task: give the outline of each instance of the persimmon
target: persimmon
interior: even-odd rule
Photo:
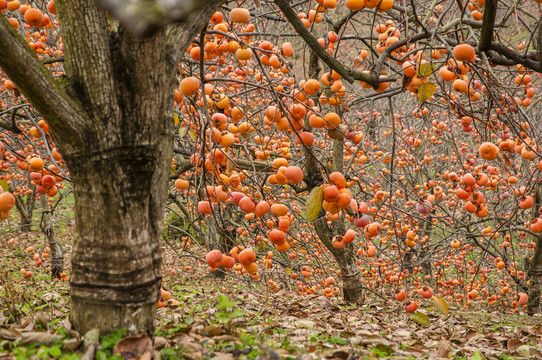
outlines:
[[[348,229],[343,236],[343,241],[344,239],[345,243],[350,243],[354,241],[356,234],[356,233],[354,230],[350,229]]]
[[[357,11],[363,9],[365,1],[363,0],[346,0],[345,3],[346,8],[350,9],[348,10]]]
[[[15,18],[8,18],[8,22],[16,29],[20,28],[19,27],[19,21]]]
[[[261,201],[255,206],[254,213],[257,217],[261,217],[265,215],[270,209],[270,206],[268,202],[264,200],[265,201]]]
[[[405,308],[407,312],[412,313],[416,311],[417,309],[417,302],[413,301],[411,301]]]
[[[341,121],[340,116],[337,114],[333,112],[329,112],[331,113],[328,113],[324,116],[325,120],[325,127],[329,129],[332,129],[336,128],[340,125]]]
[[[244,196],[239,202],[239,207],[246,213],[250,213],[254,211],[256,206],[252,199],[248,196]]]
[[[317,80],[313,79],[309,79],[304,85],[303,87],[303,91],[308,95],[312,95],[315,94],[319,91],[320,87],[320,82]]]
[[[339,190],[336,185],[329,185],[324,187],[323,194],[323,199],[328,202],[332,203],[336,201],[337,201],[340,195]]]
[[[225,255],[227,254],[222,254],[222,262],[221,266],[225,268],[233,268],[236,262],[236,260],[232,257]]]
[[[402,68],[404,75],[408,77],[412,77],[416,76],[416,68],[415,63],[414,63],[410,61],[405,61],[402,66]]]
[[[7,1],[7,9],[12,12],[13,12],[19,9],[21,5],[19,1],[17,0]]]
[[[24,18],[26,23],[31,26],[38,28],[41,28],[43,23],[43,18],[44,20],[43,13],[38,9],[32,8],[27,10],[24,14]]]
[[[200,80],[193,76],[192,77],[188,77],[184,79],[180,82],[180,92],[185,96],[192,96],[197,94],[201,86]]]
[[[221,12],[217,11],[213,14],[213,15],[210,20],[214,25],[216,25],[223,22],[223,16]]]
[[[480,145],[479,149],[479,153],[482,158],[489,161],[494,160],[498,157],[499,151],[498,147],[492,143],[488,142],[485,142]]]
[[[380,12],[386,12],[392,9],[394,4],[394,1],[392,0],[381,0],[379,3],[377,10]]]
[[[454,79],[453,86],[452,84],[454,91],[456,91],[462,93],[467,93],[468,91],[468,85],[464,80],[460,79],[456,79],[455,81]]]
[[[524,210],[528,209],[532,207],[534,203],[534,200],[532,196],[528,195],[526,196],[524,196],[519,202],[519,207]]]
[[[470,61],[474,62],[476,57],[475,50],[471,45],[467,44],[460,44],[456,46],[455,46],[453,50],[453,55],[456,60],[461,61]]]
[[[207,200],[201,200],[203,201],[199,201],[197,206],[199,214],[207,215],[212,213],[212,207],[211,203]]]
[[[293,184],[298,184],[302,182],[303,180],[303,173],[302,169],[296,166],[289,166],[286,170],[286,177],[288,181],[288,183]]]
[[[244,8],[235,8],[230,11],[230,20],[235,23],[243,24],[247,23],[250,19],[250,11]]]
[[[287,206],[283,204],[273,204],[270,209],[271,213],[276,216],[283,216],[287,214],[288,214],[289,210]]]
[[[248,265],[255,262],[256,258],[256,254],[252,248],[248,248],[241,251],[238,256],[239,258],[239,262],[244,266]]]
[[[448,82],[456,79],[457,76],[455,72],[447,67],[445,66],[444,66],[439,69],[439,75],[444,81]]]
[[[243,266],[247,273],[251,274],[252,275],[256,274],[258,270],[258,266],[255,262],[251,262],[253,263],[243,264]]]
[[[275,245],[280,245],[286,242],[286,234],[282,230],[274,229],[269,232],[269,240]]]
[[[330,181],[339,189],[345,188],[346,186],[346,180],[343,174],[339,172],[334,172],[329,175],[329,177]]]
[[[317,115],[311,115],[309,118],[309,123],[312,128],[323,128],[327,125],[326,120],[323,118]]]
[[[206,261],[208,265],[212,268],[218,268],[222,266],[223,257],[222,253],[218,250],[211,250],[206,256]]]
[[[15,197],[9,192],[4,192],[0,194],[0,211],[5,212],[6,212],[12,209],[15,204]]]
[[[41,158],[35,157],[33,158],[31,158],[28,162],[32,171],[36,171],[35,172],[43,170],[44,166],[44,162]]]

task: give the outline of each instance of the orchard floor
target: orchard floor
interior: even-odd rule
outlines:
[[[165,359],[446,359],[542,359],[542,317],[470,311],[450,307],[448,317],[429,302],[421,303],[419,314],[411,318],[404,310],[404,304],[391,300],[385,301],[371,296],[363,306],[344,305],[340,298],[328,299],[322,296],[301,296],[292,290],[272,292],[262,285],[246,283],[232,277],[214,279],[206,266],[190,256],[179,258],[178,254],[168,246],[164,245],[163,286],[179,304],[158,309],[154,357]],[[44,239],[39,233],[21,234],[9,233],[0,238],[0,359],[80,359],[90,354],[89,348],[97,352],[85,359],[123,359],[120,355],[112,356],[113,349],[122,336],[119,332],[98,338],[88,333],[86,343],[79,334],[71,329],[67,316],[69,311],[68,282],[51,282],[48,277],[49,265],[48,259],[39,269],[34,266],[33,254],[25,251],[30,245],[34,247],[34,252],[41,253]],[[65,270],[69,276],[69,246],[71,237],[69,231],[60,237],[67,251]],[[34,274],[29,279],[21,274],[21,268],[31,270]],[[150,359],[150,353],[146,353],[139,359]],[[8,244],[9,239],[15,239],[14,244]],[[132,354],[124,353],[128,360]]]

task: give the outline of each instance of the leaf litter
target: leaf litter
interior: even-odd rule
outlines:
[[[194,260],[190,271],[170,273],[169,269],[185,267],[168,248],[164,248],[164,286],[180,304],[158,309],[154,341],[145,335],[126,337],[121,334],[105,336],[82,336],[72,327],[67,315],[69,311],[68,283],[52,283],[45,277],[29,280],[22,277],[11,276],[9,300],[6,293],[6,284],[1,283],[0,340],[0,359],[54,359],[60,350],[65,359],[79,358],[90,359],[113,358],[113,354],[124,359],[324,359],[484,359],[542,359],[542,317],[513,314],[465,311],[439,298],[422,303],[417,312],[411,315],[404,310],[404,303],[392,300],[371,299],[360,305],[345,305],[340,298],[327,298],[323,296],[302,296],[292,290],[269,291],[263,287],[255,289],[230,278],[216,279],[211,276],[206,266]],[[6,262],[1,269],[14,270]]]

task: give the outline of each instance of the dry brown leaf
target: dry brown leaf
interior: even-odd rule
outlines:
[[[61,340],[63,336],[51,334],[47,332],[24,332],[22,334],[21,345],[25,345],[33,343],[40,343],[48,345],[52,345],[56,342]]]
[[[523,341],[522,343],[519,339],[511,339],[507,341],[507,348],[510,352],[514,352],[516,349],[522,345],[523,345]]]
[[[366,65],[365,64],[364,59],[359,56],[357,56],[354,58],[353,65],[353,69],[356,71],[363,71],[366,69]]]
[[[124,359],[130,359],[151,360],[153,352],[153,347],[151,339],[145,334],[142,334],[137,336],[129,336],[122,339],[116,344],[113,350],[113,354],[118,354],[122,355]]]
[[[1,327],[0,328],[0,339],[9,340],[7,341],[12,341],[22,337],[22,334],[16,329],[12,327],[8,326],[3,326]]]

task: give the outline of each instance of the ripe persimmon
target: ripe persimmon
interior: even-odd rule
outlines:
[[[255,262],[256,258],[256,254],[252,248],[248,248],[241,251],[238,256],[239,258],[239,263],[240,263],[245,266]]]
[[[43,13],[38,9],[32,8],[27,10],[24,14],[24,18],[26,23],[31,26],[38,28],[41,28],[43,23],[43,18],[44,20]]]
[[[15,204],[15,198],[11,193],[7,192],[3,192],[0,196],[0,211],[5,212],[7,212],[12,209]]]
[[[474,62],[475,60],[476,55],[475,54],[475,50],[471,45],[467,44],[460,44],[456,46],[455,46],[453,50],[453,55],[456,60],[461,61],[470,61]]]
[[[201,85],[200,80],[195,77],[187,77],[180,82],[180,92],[185,96],[192,96],[198,93],[199,88],[200,89]]]
[[[231,10],[230,15],[230,20],[235,23],[243,24],[248,22],[250,19],[250,11],[244,8],[235,8]]]
[[[482,158],[489,161],[494,160],[498,157],[499,152],[499,148],[494,144],[489,142],[485,142],[480,145],[479,149],[479,153]]]
[[[222,266],[222,258],[223,260],[222,253],[218,250],[211,250],[206,256],[206,261],[208,265],[212,268],[218,268]]]

